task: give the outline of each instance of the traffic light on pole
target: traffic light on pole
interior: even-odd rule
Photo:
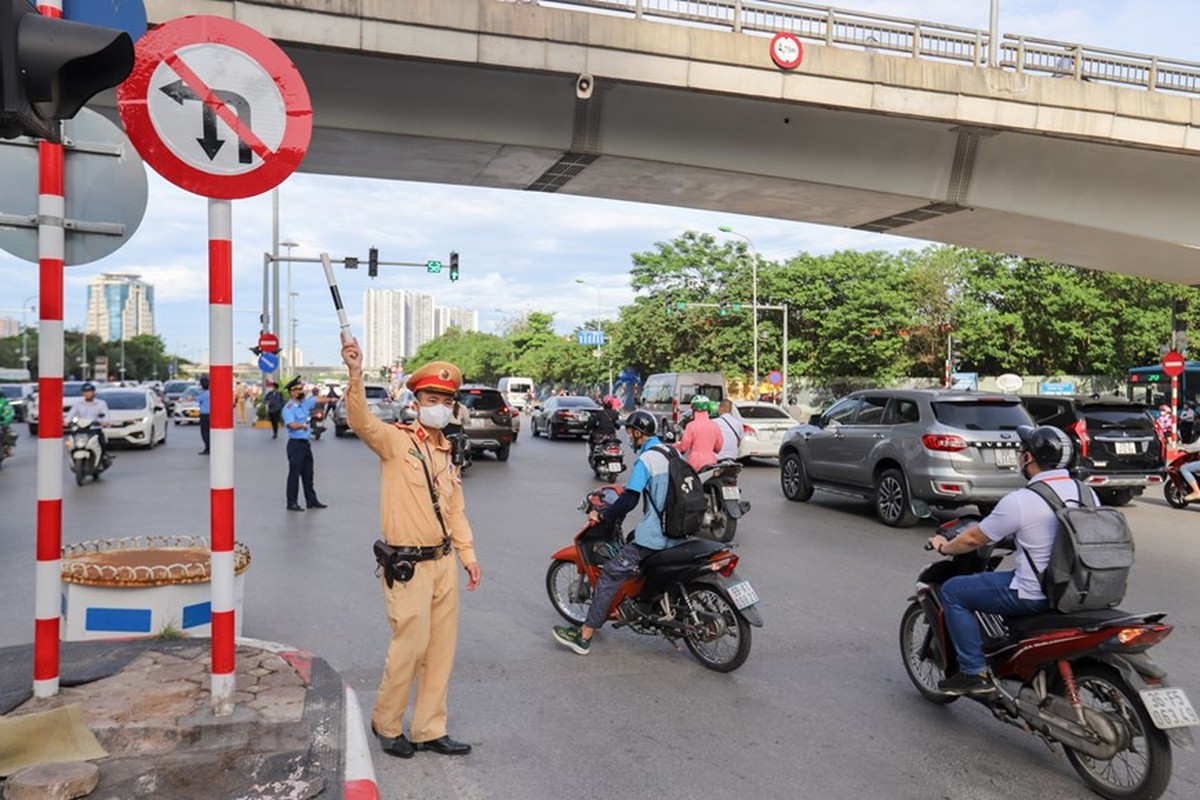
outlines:
[[[459,280],[459,254],[455,251],[451,251],[450,258],[449,278],[451,282],[455,282]]]
[[[128,33],[114,29],[51,18],[37,13],[27,0],[0,0],[0,139],[27,135],[57,142],[61,140],[60,121],[73,118],[89,99],[98,93],[120,83],[129,75],[134,63],[133,43]]]
[[[371,279],[377,277],[378,273],[378,249],[374,247],[369,248],[368,267],[368,275]]]
[[[724,301],[719,302],[719,315],[723,317],[728,316],[729,310],[728,304]]]

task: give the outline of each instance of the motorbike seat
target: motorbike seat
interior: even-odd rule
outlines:
[[[641,565],[645,569],[702,560],[719,551],[726,549],[726,545],[706,539],[693,539],[686,540],[682,543],[653,553],[642,560]]]
[[[1021,637],[1043,631],[1077,628],[1096,628],[1111,624],[1119,620],[1140,621],[1151,615],[1135,614],[1116,608],[1068,613],[1051,612],[1027,616],[1006,617],[1005,622],[1011,636]]]

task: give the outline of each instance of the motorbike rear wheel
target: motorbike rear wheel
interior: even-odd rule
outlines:
[[[1064,747],[1068,760],[1081,778],[1094,792],[1110,800],[1154,800],[1160,797],[1167,787],[1172,772],[1172,756],[1168,735],[1154,725],[1137,692],[1115,671],[1097,664],[1077,668],[1075,675],[1081,702],[1085,705],[1117,718],[1117,724],[1127,727],[1130,737],[1129,746],[1111,759],[1100,760]]]
[[[740,615],[726,597],[709,583],[692,583],[686,589],[692,605],[700,615],[702,625],[699,632],[685,635],[684,641],[691,654],[707,669],[723,673],[731,672],[741,666],[748,657],[751,647],[751,631],[749,623]]]
[[[1184,499],[1187,493],[1174,478],[1169,476],[1165,482],[1163,487],[1164,497],[1170,506],[1177,509],[1181,509],[1186,508],[1190,502]]]
[[[591,588],[585,575],[579,572],[575,563],[561,559],[553,561],[548,569],[546,577],[546,586],[553,608],[567,621],[576,625],[582,625],[590,608]]]
[[[78,486],[84,485],[87,475],[87,469],[86,465],[87,459],[75,459],[73,464],[76,482]]]
[[[957,700],[957,696],[945,694],[937,690],[937,684],[944,676],[942,669],[925,655],[930,639],[934,634],[925,617],[924,611],[919,603],[913,602],[905,611],[901,619],[899,639],[906,673],[923,697],[929,701],[941,705],[948,704]]]
[[[706,493],[706,497],[708,508],[705,515],[713,521],[710,525],[702,525],[698,533],[701,536],[718,542],[725,543],[732,541],[736,532],[738,520],[729,516],[726,512],[724,506],[724,500],[719,486],[713,486]]]

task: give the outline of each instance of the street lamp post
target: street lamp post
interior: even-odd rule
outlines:
[[[29,357],[27,351],[27,335],[28,327],[26,323],[26,315],[27,311],[37,310],[30,306],[30,301],[37,299],[38,295],[32,295],[23,300],[21,306],[22,348],[22,354],[21,359],[23,368],[28,372],[28,367]]]
[[[740,237],[745,240],[751,249],[753,257],[752,264],[752,283],[753,361],[753,392],[756,400],[759,386],[759,368],[758,351],[759,347],[757,277],[758,252],[752,240],[746,235],[735,230],[731,226],[723,225],[718,227],[721,232]]]
[[[598,306],[597,325],[602,324],[603,312],[602,292],[599,286],[589,283],[581,278],[576,278],[575,283],[588,286],[597,292],[598,302]],[[610,359],[609,367],[608,394],[611,395],[613,390],[612,368]],[[602,345],[597,342],[597,357],[600,357]]]
[[[278,243],[282,246],[287,248],[287,300],[288,322],[288,345],[287,350],[288,370],[294,372],[295,354],[295,327],[293,298],[295,294],[292,290],[292,265],[291,261],[292,249],[300,244],[290,240]]]

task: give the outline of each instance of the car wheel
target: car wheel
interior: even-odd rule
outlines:
[[[806,501],[812,497],[813,487],[804,467],[802,460],[799,454],[795,452],[789,452],[781,459],[780,470],[781,488],[786,499],[797,502]]]
[[[32,423],[32,422],[28,424],[29,433],[31,437],[36,437],[38,433],[38,427],[37,423]]]
[[[503,445],[495,451],[497,460],[503,462],[508,460],[510,453],[510,445],[506,444]]]
[[[179,420],[174,420],[174,424],[175,426],[179,426],[181,423],[181,421]]]
[[[876,511],[881,521],[892,527],[910,527],[916,523],[919,518],[912,511],[906,480],[902,471],[898,469],[888,469],[881,474],[876,482],[875,501]]]
[[[339,425],[335,424],[335,437],[342,438],[346,436],[347,431],[346,427]]]
[[[1131,502],[1136,493],[1131,489],[1119,489],[1097,492],[1099,500],[1103,505],[1112,506],[1123,506]]]
[[[548,423],[547,428],[547,438],[550,440],[556,440],[559,434],[557,433],[555,428],[552,423]]]
[[[539,433],[537,425],[536,419],[531,419],[530,423],[530,427],[531,435],[535,438],[539,438]]]

